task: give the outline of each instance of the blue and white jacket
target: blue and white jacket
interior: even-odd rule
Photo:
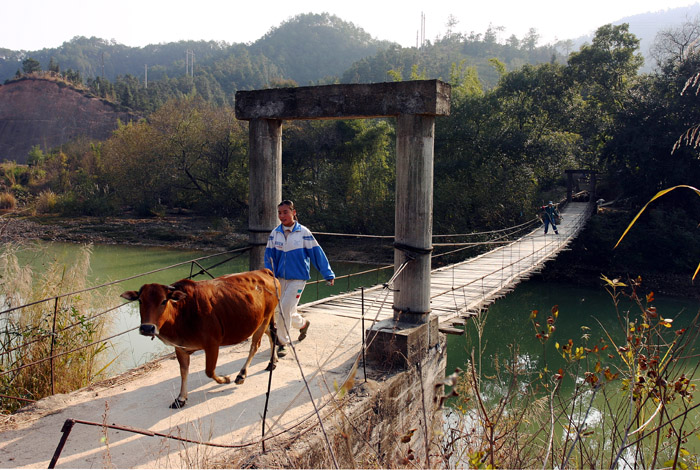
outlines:
[[[291,231],[285,238],[284,228],[281,224],[271,232],[265,251],[265,267],[272,270],[277,278],[306,280],[310,279],[310,260],[326,280],[334,279],[335,275],[324,252],[308,228],[296,222]]]

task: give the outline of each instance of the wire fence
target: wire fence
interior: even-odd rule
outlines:
[[[203,275],[213,276],[211,270],[227,263],[247,252],[252,247],[242,246],[231,250],[204,256],[170,265],[99,285],[56,295],[14,306],[10,305],[0,312],[0,320],[11,314],[21,315],[23,309],[42,304],[53,306],[53,314],[52,328],[42,333],[17,330],[11,332],[11,336],[18,340],[0,343],[0,358],[4,359],[0,373],[0,383],[11,381],[13,376],[22,370],[51,361],[51,390],[53,394],[55,379],[53,372],[53,361],[81,350],[105,343],[120,336],[128,334],[137,328],[132,328],[59,352],[54,350],[60,336],[69,330],[79,327],[118,310],[128,304],[112,306],[62,327],[56,327],[56,317],[60,301],[89,292],[117,285],[125,282],[190,264],[190,279]],[[466,250],[487,249],[507,244],[530,231],[541,221],[536,218],[514,226],[496,230],[456,234],[433,235],[435,239],[452,239],[453,241],[432,244],[437,249],[446,249],[440,253],[433,253],[432,258],[437,259],[443,257],[454,256]],[[392,263],[372,269],[367,269],[336,277],[336,285],[347,281],[347,291],[353,290],[351,280],[361,277],[376,274],[373,284],[380,284],[382,273],[394,270],[393,277],[384,284],[385,289],[402,269],[396,269]],[[43,341],[51,341],[50,353],[44,357],[25,362],[22,350]],[[370,239],[393,240],[393,236],[314,232],[318,236],[363,238]],[[325,281],[318,278],[307,283],[316,286],[316,301],[321,298],[320,285]],[[17,397],[2,396],[6,400],[12,398],[23,403],[36,398],[31,396]],[[202,266],[207,262],[222,257],[227,257],[207,267]],[[473,241],[456,241],[467,238]],[[28,341],[24,340],[28,337],[32,338]],[[5,328],[10,323],[6,321]]]
[[[375,337],[366,342],[364,321],[367,313],[372,327],[379,319],[385,307],[394,281],[412,260],[408,259],[396,269],[393,275],[383,286],[379,294],[373,297],[369,306],[365,308],[363,289],[362,294],[362,343],[359,351],[354,354],[354,365],[350,367],[341,384],[317,405],[308,389],[307,375],[303,370],[293,343],[290,344],[297,364],[307,387],[314,410],[299,418],[295,423],[274,431],[290,409],[290,405],[303,393],[303,389],[292,398],[286,408],[276,416],[266,432],[266,420],[262,421],[262,435],[237,444],[225,444],[200,440],[187,439],[178,435],[162,433],[120,425],[94,422],[75,419],[67,419],[62,430],[63,434],[49,467],[54,469],[74,424],[79,424],[123,431],[154,437],[176,440],[190,444],[221,448],[238,449],[260,445],[265,451],[265,442],[287,433],[301,426],[307,426],[299,434],[306,432],[316,427],[316,421],[312,421],[315,416],[319,422],[321,431],[325,435],[329,454],[333,458],[334,466],[338,468],[334,453],[325,431],[320,411],[331,405],[338,407],[337,398],[347,388],[347,384],[352,384],[355,380],[360,362],[365,365],[365,352]],[[564,238],[552,238],[545,242],[544,247],[536,249],[533,242],[532,252],[524,255],[517,253],[517,261],[508,259],[514,256],[513,249],[520,250],[526,237],[522,237],[519,242],[509,242],[509,237],[515,236],[530,235],[537,221],[531,221],[505,230],[479,234],[492,236],[493,240],[475,243],[491,246],[509,243],[508,249],[500,249],[502,261],[501,266],[497,271],[504,273],[518,263],[529,263],[528,258],[541,260],[577,235],[585,221],[586,215],[573,221],[568,230],[568,235]],[[338,353],[339,343],[333,351],[326,355],[323,363],[318,365],[319,370],[323,369],[328,361]],[[371,273],[383,268],[363,271],[342,277]],[[443,246],[475,245],[472,241],[468,244],[456,243],[448,243]],[[377,452],[373,445],[367,443],[366,449],[371,452]],[[454,286],[449,290],[453,293],[466,286]],[[419,369],[419,376],[423,390],[422,374]],[[273,371],[269,370],[270,378],[268,388],[272,378]],[[263,414],[267,414],[267,400]],[[437,297],[449,291],[432,296]]]

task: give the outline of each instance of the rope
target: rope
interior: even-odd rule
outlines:
[[[107,310],[89,317],[82,322],[77,322],[69,325],[57,331],[56,330],[56,334],[60,333],[82,324],[87,321],[95,319],[107,313],[111,312],[120,308],[126,304],[121,304],[117,306],[112,307]],[[23,344],[14,348],[4,351],[3,350],[3,354],[8,354],[18,349],[24,348],[49,337],[54,336],[54,333],[46,333],[29,342]]]
[[[214,254],[205,256],[191,260],[178,263],[162,268],[157,269],[118,280],[72,292],[59,295],[39,300],[15,307],[9,308],[0,312],[0,315],[31,306],[50,301],[94,290],[113,285],[155,273],[163,271],[194,262],[208,259],[230,253],[241,251],[246,251],[250,249],[250,246],[244,247]]]
[[[12,372],[16,372],[25,368],[39,364],[50,360],[55,359],[80,350],[102,343],[119,336],[126,334],[139,328],[140,327],[135,327],[116,334],[90,343],[71,350],[60,353],[40,359],[31,363],[25,364],[16,368],[5,371],[0,372],[0,377],[4,376]]]

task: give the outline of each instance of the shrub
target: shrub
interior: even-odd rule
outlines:
[[[48,190],[46,191],[42,191],[37,198],[35,208],[37,213],[45,214],[53,212],[56,208],[58,201],[58,196],[52,191]]]
[[[57,198],[56,210],[65,216],[78,216],[82,215],[93,216],[102,216],[117,214],[117,209],[112,199],[108,196],[96,195],[92,197],[83,197],[72,191],[68,191]]]
[[[17,201],[13,194],[8,192],[3,192],[5,193],[0,193],[0,209],[5,210],[14,210],[17,205]]]

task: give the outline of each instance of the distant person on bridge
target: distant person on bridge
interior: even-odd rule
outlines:
[[[286,347],[291,341],[289,333],[290,328],[298,328],[300,332],[298,341],[305,339],[310,324],[309,320],[305,320],[296,310],[307,280],[310,279],[310,261],[332,287],[334,283],[335,275],[324,252],[308,228],[298,223],[296,210],[292,201],[284,200],[278,206],[278,218],[282,223],[271,232],[265,251],[265,267],[272,270],[280,282],[281,286],[280,302],[275,314],[275,322],[279,347],[278,356],[283,357],[287,354]]]
[[[554,205],[552,201],[550,201],[546,206],[542,206],[541,209],[544,213],[543,215],[544,229],[544,233],[547,234],[549,225],[550,223],[555,234],[558,234],[558,230],[555,222],[560,216],[560,215],[557,209]]]

